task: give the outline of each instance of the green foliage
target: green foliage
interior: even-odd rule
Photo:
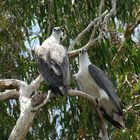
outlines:
[[[33,48],[35,47],[33,41],[38,39],[40,44],[47,37],[49,36],[53,27],[55,26],[64,25],[66,38],[63,43],[68,48],[70,43],[70,39],[74,39],[98,14],[99,0],[75,0],[73,4],[71,0],[56,0],[52,1],[48,0],[1,0],[0,5],[0,78],[14,78],[30,82],[39,75],[38,73],[35,61]],[[96,48],[92,48],[89,53],[92,62],[104,70],[108,75],[116,87],[119,96],[123,106],[126,125],[126,129],[122,130],[117,130],[111,126],[109,126],[109,134],[113,140],[122,140],[126,139],[131,140],[139,140],[140,138],[140,81],[140,49],[130,36],[126,37],[123,43],[114,44],[110,37],[105,36],[103,40],[96,45]],[[60,99],[53,100],[44,107],[37,115],[27,136],[27,139],[45,139],[49,140],[56,139],[79,139],[83,137],[90,140],[94,138],[97,139],[99,131],[97,118],[96,118],[91,104],[84,100],[78,97],[69,97],[66,99],[61,97]],[[116,16],[109,21],[108,25],[108,29],[115,32],[125,34],[126,30],[125,26],[128,23],[133,26],[137,23],[139,15],[138,9],[140,4],[139,0],[117,0],[117,9]],[[15,99],[14,103],[14,107],[8,102],[4,103],[0,103],[0,139],[7,139],[16,122],[19,114],[19,105]],[[77,61],[70,60],[71,64],[71,76],[78,71]],[[89,40],[90,34],[87,34],[75,48],[82,47]],[[111,9],[111,1],[105,1],[105,5],[103,10]],[[40,91],[44,92],[48,89],[45,84],[41,84]],[[71,87],[75,89],[76,85],[73,76],[71,82]],[[39,28],[38,35],[31,32],[36,32],[37,28]],[[115,20],[116,17],[117,23]]]

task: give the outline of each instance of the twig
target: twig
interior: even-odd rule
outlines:
[[[84,46],[83,47],[76,50],[72,51],[68,53],[70,58],[72,58],[76,57],[79,53],[81,49],[85,49],[88,50],[93,47],[95,46],[96,42],[99,42],[97,41],[101,40],[102,36],[103,36],[102,31],[97,38],[93,40],[94,39],[90,39],[88,43]]]
[[[104,6],[104,0],[101,0],[100,2],[98,15],[100,16],[102,12],[102,10]]]

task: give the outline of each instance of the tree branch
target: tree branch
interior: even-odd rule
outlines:
[[[101,0],[100,2],[98,14],[100,16],[102,12],[104,5],[104,0]]]
[[[108,12],[108,10],[106,10],[103,14],[93,20],[83,31],[79,34],[78,35],[73,43],[71,43],[71,45],[69,47],[69,51],[73,50],[74,47],[79,40],[88,32],[89,32],[89,31],[92,27],[96,25],[100,18],[103,18]],[[70,53],[69,52],[69,54],[70,54]]]
[[[30,86],[30,88],[31,92],[32,92],[39,87],[41,83],[43,80],[42,76],[40,74],[36,79],[31,82],[29,86]]]
[[[9,80],[10,79],[4,80],[0,80],[0,84],[3,89],[9,88],[9,87],[13,89],[18,87],[19,89],[19,91],[15,90],[6,91],[2,93],[0,97],[1,97],[0,101],[1,101],[15,97],[18,97],[19,95],[20,109],[20,115],[13,130],[12,131],[9,137],[9,140],[15,140],[24,139],[27,133],[29,128],[31,125],[37,110],[38,110],[46,104],[51,98],[56,97],[55,95],[50,92],[48,92],[48,93],[45,100],[38,106],[36,107],[32,107],[31,99],[30,96],[33,91],[38,88],[42,81],[43,80],[41,76],[38,76],[37,78],[28,85],[27,83],[19,80],[13,80],[15,79]],[[98,106],[96,102],[92,97],[85,93],[81,91],[71,89],[68,93],[69,96],[79,96],[91,102],[96,110],[100,121],[101,130],[102,134],[102,137],[106,135],[107,135],[107,130],[106,132],[104,120]]]
[[[4,92],[0,92],[0,102],[3,101],[13,98],[17,98],[19,96],[19,92],[15,90],[8,90]]]
[[[80,50],[84,48],[85,49],[87,50],[93,47],[95,47],[96,42],[100,41],[103,37],[103,32],[106,31],[107,31],[107,22],[111,16],[112,17],[115,14],[116,10],[116,0],[112,0],[112,8],[109,13],[107,10],[102,14],[100,15],[91,22],[81,33],[77,36],[75,40],[69,47],[69,53],[68,53],[70,58],[76,57],[79,53]],[[76,44],[85,34],[86,33],[90,30],[94,25],[94,27],[92,31],[91,36],[87,44],[81,48],[78,49],[73,51],[72,50]],[[100,27],[100,31],[98,36],[94,39],[93,38],[95,37],[95,33]],[[103,2],[104,1],[101,1],[100,6],[100,7],[99,14],[101,9],[102,11]]]
[[[6,89],[15,89],[19,90],[19,80],[11,79],[1,79],[0,82],[0,88],[1,90]]]
[[[43,80],[41,76],[39,76],[33,81],[32,81],[30,85],[23,81],[12,79],[10,79],[0,80],[0,89],[5,90],[7,91],[5,91],[0,93],[0,101],[2,101],[8,99],[14,98],[19,96],[20,108],[20,115],[9,137],[9,140],[19,140],[24,139],[28,131],[30,126],[31,126],[33,120],[36,113],[31,111],[32,107],[31,104],[31,100],[30,96],[33,91],[38,88]],[[12,90],[6,90],[8,89],[14,89]]]
[[[70,89],[68,93],[69,96],[78,96],[83,98],[86,99],[86,100],[91,102],[96,112],[97,116],[98,117],[101,130],[101,140],[109,140],[107,130],[104,119],[100,110],[99,103],[96,102],[96,99],[95,99],[86,93],[82,92],[82,91]],[[37,107],[33,107],[32,110],[33,112],[37,111],[47,103],[48,103],[48,102],[51,98],[56,97],[52,92],[48,92],[46,99],[39,105]]]

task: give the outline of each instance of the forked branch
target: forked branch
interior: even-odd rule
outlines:
[[[111,2],[112,4],[112,8],[108,13],[108,10],[107,10],[101,14],[102,9],[104,4],[103,5],[103,0],[102,0],[99,7],[99,16],[92,21],[76,38],[73,42],[69,47],[69,57],[71,58],[76,57],[79,53],[80,50],[83,49],[89,50],[90,48],[95,47],[96,43],[99,42],[100,42],[104,35],[104,32],[108,31],[107,30],[107,23],[112,16],[116,13],[116,0],[112,0]],[[90,29],[92,29],[92,32],[89,40],[87,44],[80,48],[76,50],[72,50],[74,49],[74,47],[79,40],[80,42],[80,40],[85,34],[85,33],[89,32]],[[95,37],[95,32],[96,32],[99,31],[99,33],[97,37]]]

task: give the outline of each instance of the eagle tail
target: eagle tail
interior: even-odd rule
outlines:
[[[62,94],[67,96],[69,88],[66,84],[65,86],[60,86],[59,88]]]
[[[53,85],[49,86],[49,89],[52,90],[52,91],[54,94],[63,96],[63,94],[59,88],[55,86],[51,86]]]
[[[60,87],[52,86],[52,85],[48,87],[52,90],[52,91],[54,94],[64,96],[62,95],[67,95],[68,93],[69,87],[67,86],[58,86]]]
[[[124,128],[124,124],[122,119],[122,115],[120,115],[116,113],[116,114],[114,115],[118,117],[112,117],[108,114],[106,112],[103,108],[100,108],[100,109],[102,113],[104,118],[110,122],[113,126],[119,129]]]

